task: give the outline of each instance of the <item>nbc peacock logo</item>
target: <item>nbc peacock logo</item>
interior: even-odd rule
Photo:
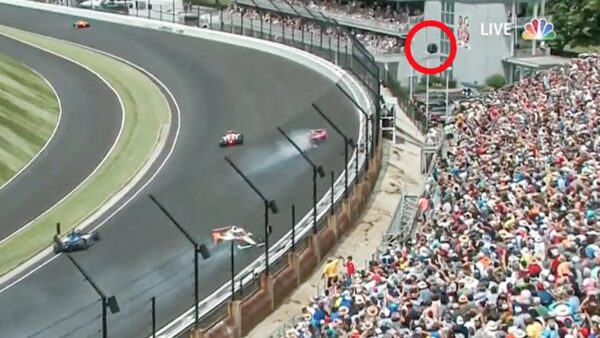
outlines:
[[[535,18],[529,22],[525,24],[523,33],[522,34],[522,38],[525,40],[540,40],[544,41],[549,40],[554,40],[556,37],[556,33],[554,32],[554,28],[553,24],[549,22],[544,18],[539,19]]]

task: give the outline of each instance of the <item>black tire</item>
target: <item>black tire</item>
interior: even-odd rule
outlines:
[[[76,250],[80,250],[87,249],[89,246],[89,244],[87,240],[83,238],[80,238],[75,244],[73,249],[76,251]]]
[[[99,231],[96,231],[92,233],[92,237],[94,241],[99,241],[101,238],[99,234]]]
[[[56,242],[53,245],[53,250],[55,254],[57,254],[63,251],[62,250],[60,243]]]
[[[244,144],[244,136],[242,135],[240,135],[239,140],[239,144],[241,144],[239,145]]]

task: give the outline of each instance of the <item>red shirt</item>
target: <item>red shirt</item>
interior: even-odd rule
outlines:
[[[560,263],[559,259],[554,258],[551,264],[551,272],[555,275],[556,275],[558,270],[558,266]]]
[[[348,261],[346,264],[346,268],[347,274],[351,276],[354,275],[355,271],[355,266],[353,261]]]
[[[530,264],[528,268],[529,274],[529,276],[534,277],[536,277],[541,273],[542,269],[538,264]]]

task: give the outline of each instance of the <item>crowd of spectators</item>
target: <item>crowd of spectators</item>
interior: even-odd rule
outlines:
[[[407,32],[412,21],[414,22],[416,18],[422,18],[422,12],[420,8],[405,7],[396,11],[390,3],[383,5],[377,2],[368,3],[363,1],[351,1],[353,2],[339,1],[311,0],[291,0],[288,2],[301,6],[305,6],[314,10],[320,11],[326,15],[336,18],[347,19],[351,19],[364,24],[388,28],[396,31]]]
[[[567,66],[545,71],[503,90],[461,106],[451,128],[444,128],[446,140],[428,183],[429,190],[439,193],[421,197],[417,203],[420,213],[415,237],[407,242],[385,243],[368,266],[355,266],[351,257],[330,259],[324,270],[322,290],[303,309],[303,318],[285,334],[290,338],[325,337],[498,338],[597,338],[600,333],[600,214],[600,54],[574,60]]]
[[[260,20],[269,25],[272,25],[272,34],[277,34],[285,28],[286,34],[290,38],[292,28],[299,31],[303,30],[306,41],[311,40],[310,36],[312,33],[312,40],[314,44],[320,45],[321,34],[323,41],[323,46],[329,47],[329,40],[333,44],[340,42],[341,48],[345,45],[350,45],[350,40],[346,34],[332,27],[326,27],[301,18],[276,15],[272,13],[263,13],[262,19],[258,11],[250,9],[243,9],[232,4],[228,9],[228,13],[235,18],[243,15],[245,19]],[[360,32],[354,36],[372,53],[379,55],[402,52],[401,41],[397,38],[370,32]],[[295,37],[300,37],[302,32],[295,32]],[[283,33],[278,34],[283,36]]]

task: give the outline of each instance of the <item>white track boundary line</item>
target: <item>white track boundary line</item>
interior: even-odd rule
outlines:
[[[173,143],[166,157],[154,174],[127,200],[116,210],[111,214],[102,222],[91,230],[96,230],[107,222],[132,201],[143,190],[151,183],[162,170],[170,158],[178,142],[181,128],[181,109],[175,97],[166,85],[153,74],[144,68],[129,61],[115,55],[86,46],[71,42],[50,37],[44,36],[46,38],[89,50],[112,58],[128,65],[142,72],[152,79],[162,87],[171,99],[176,109],[178,122]],[[52,256],[52,257],[6,286],[0,290],[0,294],[4,292],[44,267],[57,258],[61,255],[59,254]],[[32,264],[33,257],[32,259],[22,265],[29,263]],[[30,33],[36,35],[40,34]],[[40,261],[43,257],[39,259]]]
[[[85,179],[60,200],[41,214],[19,229],[0,241],[0,246],[24,231],[41,218],[43,217],[53,210],[76,192],[94,176],[107,160],[115,148],[122,135],[125,123],[125,115],[126,113],[123,101],[119,94],[111,84],[99,74],[89,67],[75,60],[42,47],[6,33],[0,32],[1,35],[31,47],[36,48],[50,54],[64,59],[87,70],[98,78],[114,93],[118,100],[121,107],[121,122],[118,134],[113,143],[101,161]]]
[[[60,97],[58,93],[50,81],[39,72],[31,67],[23,63],[22,64],[27,68],[35,74],[39,76],[50,88],[54,94],[57,99],[59,108],[58,118],[56,124],[52,133],[49,138],[38,152],[18,171],[7,181],[4,184],[0,185],[0,191],[6,187],[11,183],[26,170],[30,167],[30,166],[46,149],[54,138],[58,130],[62,120],[62,103]]]

